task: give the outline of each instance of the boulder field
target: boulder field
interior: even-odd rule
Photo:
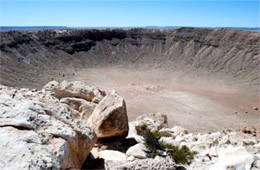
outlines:
[[[169,127],[166,115],[159,113],[150,113],[140,116],[134,121],[128,122],[127,109],[124,99],[114,91],[105,91],[97,87],[93,87],[78,81],[74,82],[62,81],[63,82],[51,81],[40,90],[23,88],[16,88],[0,85],[0,169],[12,170],[29,169],[103,169],[111,170],[118,169],[145,169],[149,170],[156,169],[173,169],[226,170],[230,169],[241,170],[247,170],[251,169],[255,170],[260,168],[260,152],[259,125],[247,127],[237,130],[227,129],[219,132],[203,133],[194,134],[179,126]],[[186,146],[197,153],[194,159],[190,165],[185,165],[179,164],[165,153],[150,159],[147,155],[148,150],[143,137],[138,135],[134,128],[145,125],[150,129],[160,135],[160,141],[175,146]]]

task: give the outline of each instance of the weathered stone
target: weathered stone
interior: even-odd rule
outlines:
[[[143,137],[137,134],[135,127],[136,122],[129,122],[129,132],[127,138],[133,138],[139,143],[144,143],[144,141]]]
[[[92,114],[89,118],[87,122],[89,126],[93,128],[98,137],[99,138],[120,137],[126,137],[128,133],[128,119],[127,114],[125,100],[114,91],[113,91],[105,97],[95,108]]]
[[[59,84],[59,82],[55,81],[51,81],[49,82],[42,88],[47,91],[52,91],[54,89],[58,88]]]
[[[153,85],[150,85],[146,87],[146,90],[154,92],[161,92],[161,91],[164,87],[160,85],[155,85],[157,86]]]
[[[158,133],[159,133],[160,136],[168,137],[172,137],[173,135],[173,133],[171,129],[169,128],[162,128],[164,129],[160,129]]]
[[[83,99],[75,98],[71,98],[68,97],[60,99],[60,102],[63,103],[67,104],[70,108],[77,111],[78,113],[78,119],[82,120],[83,121],[87,121],[90,116],[94,110],[97,104],[90,102],[87,101]]]
[[[226,170],[230,169],[239,170],[250,170],[253,162],[254,162],[254,158],[253,155],[249,154],[244,147],[235,147],[237,148],[232,147],[228,147],[228,148],[222,150],[219,154],[219,158],[218,162],[210,167],[210,170]]]
[[[142,116],[137,117],[136,125],[134,126],[138,127],[140,126],[147,125],[150,130],[153,131],[158,131],[163,128],[168,128],[167,116],[163,114],[159,113],[151,113],[153,114],[140,115]]]
[[[164,128],[159,130],[159,135],[162,136],[170,137],[174,137],[174,138],[178,136],[183,136],[189,133],[188,132],[187,130],[183,128],[178,126],[174,126],[174,127],[170,129],[171,128]]]
[[[71,82],[65,81],[60,82],[62,83],[57,84],[57,82],[53,81],[52,81],[45,85],[43,89],[47,91],[51,91],[54,92],[54,96],[60,99],[60,98],[69,97],[75,97],[84,99],[88,101],[97,103],[102,100],[105,95],[105,92],[96,87],[91,87],[87,85],[82,82],[78,81]]]
[[[219,142],[221,144],[230,144],[230,141],[228,135],[226,135],[222,137]]]
[[[90,153],[91,153],[94,159],[98,159],[99,157],[99,148],[95,147],[93,147]]]
[[[157,156],[153,159],[152,158],[142,159],[136,159],[132,161],[122,161],[106,160],[105,163],[105,169],[108,170],[144,170],[142,169],[149,170],[176,170],[176,163],[169,157],[161,157]]]
[[[173,146],[177,146],[180,144],[171,137],[161,137],[160,139],[160,143],[161,142],[172,145]]]
[[[244,145],[254,145],[258,142],[254,139],[244,139],[243,142]]]
[[[175,126],[171,129],[174,133],[174,135],[180,135],[182,136],[189,133],[188,132],[187,130],[183,128],[178,126]]]
[[[132,156],[136,158],[143,159],[147,157],[146,150],[147,152],[147,149],[145,145],[140,143],[138,144],[137,144],[129,148],[126,153],[127,156]]]
[[[118,151],[110,150],[103,150],[105,151],[100,151],[99,154],[99,158],[101,158],[105,160],[105,161],[110,160],[122,161],[126,161],[127,159],[126,155],[123,153]]]
[[[0,148],[1,152],[0,157],[0,169],[57,169],[80,168],[87,156],[96,141],[96,136],[93,131],[84,125],[78,120],[72,119],[73,114],[64,104],[60,103],[58,99],[50,95],[50,93],[41,91],[31,91],[27,89],[17,89],[0,86]]]

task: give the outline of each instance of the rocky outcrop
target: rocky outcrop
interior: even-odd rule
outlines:
[[[123,160],[119,159],[113,159],[105,158],[105,168],[108,169],[156,169],[167,169],[172,166],[172,169],[206,170],[211,169],[219,169],[228,170],[231,166],[234,170],[249,169],[255,170],[260,168],[260,158],[259,154],[260,142],[255,134],[257,134],[256,127],[254,133],[248,133],[248,131],[230,130],[219,132],[200,134],[202,133],[194,134],[190,133],[185,129],[176,125],[172,128],[162,128],[167,119],[162,116],[151,116],[143,115],[135,121],[129,123],[129,134],[127,139],[135,138],[138,143],[132,146],[127,150]],[[158,133],[161,137],[160,142],[180,147],[183,146],[187,146],[192,151],[196,152],[195,158],[190,165],[177,165],[171,157],[167,157],[167,153],[162,151],[159,156],[154,159],[148,157],[149,150],[146,147],[143,137],[137,134],[135,128],[140,125],[140,121],[147,125],[149,128],[159,129]],[[96,152],[103,152],[107,149],[100,146],[100,149]],[[160,162],[164,160],[169,160],[166,162]]]
[[[208,133],[204,134],[199,133],[195,134],[189,133],[186,129],[176,126],[168,129],[167,116],[157,113],[139,116],[136,121],[128,123],[125,100],[114,91],[104,96],[105,93],[90,91],[81,83],[70,82],[71,86],[67,86],[63,88],[64,95],[60,95],[61,90],[57,93],[55,89],[59,89],[60,83],[54,81],[49,83],[41,90],[18,89],[0,85],[0,169],[67,169],[80,168],[88,156],[87,161],[99,160],[103,160],[105,169],[109,170],[120,169],[128,170],[133,169],[178,169],[182,168],[198,170],[219,169],[227,170],[231,168],[237,170],[243,169],[247,170],[251,169],[255,170],[260,168],[260,143],[258,135],[259,131],[258,126],[247,127],[240,130],[225,130],[221,132]],[[143,137],[138,135],[135,128],[145,125],[153,131],[158,133],[161,142],[175,146],[186,146],[192,150],[197,152],[193,161],[190,165],[177,165],[173,159],[168,155],[167,150],[161,150],[155,158],[148,158],[148,148]],[[99,101],[94,98],[100,94],[103,96]],[[128,134],[127,139],[123,138]],[[98,137],[100,140],[96,143]],[[91,99],[87,97],[91,95]]]
[[[118,95],[115,91],[113,91],[107,95],[95,108],[91,116],[89,117],[88,122],[88,126],[92,127],[97,135],[98,138],[121,137],[126,137],[128,133],[128,119],[126,109],[126,105],[124,99]]]
[[[95,143],[97,139],[95,134],[85,123],[80,121],[80,119],[73,119],[74,114],[67,105],[62,103],[56,98],[52,96],[50,92],[25,89],[17,89],[4,86],[0,86],[0,148],[1,152],[0,157],[0,169],[59,169],[80,168]]]
[[[54,92],[55,97],[59,98],[59,99],[67,97],[74,97],[84,99],[87,101],[97,103],[99,103],[106,94],[105,95],[105,91],[103,91],[96,87],[92,87],[88,86],[82,82],[78,81],[69,82],[67,81],[63,81],[60,83],[59,83],[55,81],[52,81],[45,85],[43,89],[48,90]]]
[[[89,117],[90,117],[96,106],[99,101],[103,99],[106,94],[105,91],[99,89],[99,88],[86,85],[86,84],[79,81],[73,81],[71,82],[63,81],[60,83],[56,81],[52,81],[48,83],[43,87],[43,91],[51,92],[52,95],[61,100],[60,101],[60,102],[66,104],[69,109],[73,112],[73,119],[81,121],[83,123],[87,124],[87,121]]]

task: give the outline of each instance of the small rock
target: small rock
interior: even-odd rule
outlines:
[[[257,143],[255,139],[244,139],[243,141],[243,145],[255,145]]]
[[[158,133],[159,133],[160,136],[168,137],[172,137],[173,135],[173,133],[171,129],[169,128],[162,128],[164,129],[160,129]]]
[[[127,159],[126,155],[123,153],[118,151],[110,150],[103,150],[105,151],[100,151],[99,154],[99,158],[101,158],[105,160],[111,160],[122,161],[126,161]]]
[[[143,159],[147,157],[147,155],[145,151],[147,151],[147,149],[145,145],[140,143],[138,144],[137,144],[129,148],[126,153],[127,156],[132,156],[136,158]]]
[[[137,117],[136,121],[136,125],[135,126],[137,127],[145,125],[147,125],[150,130],[153,131],[158,131],[163,128],[168,128],[168,125],[167,116],[163,114],[159,113],[151,113],[153,114],[148,114],[142,115],[138,117]]]
[[[188,131],[187,130],[183,128],[178,126],[174,126],[171,130],[173,131],[175,136],[180,135],[181,136],[185,136],[183,135],[188,134]]]
[[[160,142],[167,143],[165,144],[170,144],[174,146],[179,146],[179,143],[172,138],[170,137],[161,137],[160,140]]]
[[[252,109],[257,111],[258,109],[258,107],[252,107],[254,108]]]
[[[219,143],[222,144],[230,144],[230,141],[228,135],[226,135],[221,138]]]

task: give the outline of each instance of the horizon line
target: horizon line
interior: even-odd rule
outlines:
[[[29,25],[27,26],[0,26],[1,27],[11,27],[15,28],[16,27],[25,27],[23,28],[30,27],[56,27],[73,28],[129,28],[134,27],[138,28],[151,27],[156,27],[160,28],[167,27],[187,27],[204,28],[260,28],[260,26],[249,27],[247,26],[176,26],[172,25],[160,26],[153,25],[141,26],[70,26],[54,25],[46,25],[48,26],[43,25],[39,26]]]

